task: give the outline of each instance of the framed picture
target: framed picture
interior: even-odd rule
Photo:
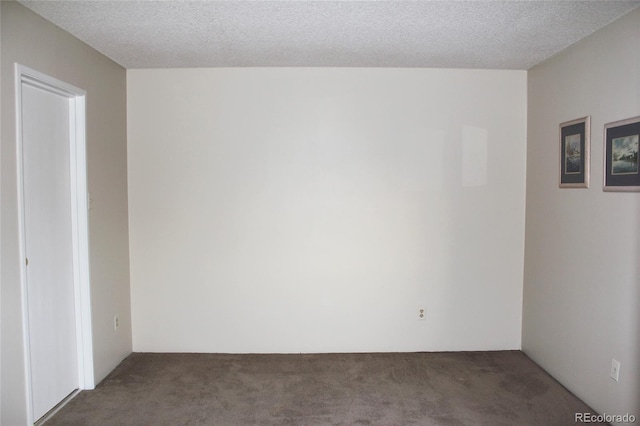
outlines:
[[[590,116],[589,116],[566,122],[560,124],[560,188],[589,188],[590,164]]]
[[[640,116],[632,118],[605,124],[604,129],[604,180],[603,191],[640,191],[640,167],[639,156],[640,124]]]

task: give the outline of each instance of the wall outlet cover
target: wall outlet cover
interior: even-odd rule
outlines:
[[[418,308],[418,320],[425,320],[426,318],[426,309],[421,307],[422,308]]]
[[[610,374],[611,378],[617,382],[619,381],[620,363],[617,359],[612,359],[611,370]]]

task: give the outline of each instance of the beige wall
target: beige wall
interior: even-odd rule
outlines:
[[[640,8],[529,71],[528,106],[527,197],[523,324],[523,349],[533,359],[598,412],[640,414],[640,193],[603,193],[602,188],[603,158],[603,127],[605,123],[640,115]],[[587,115],[592,117],[591,155],[591,189],[558,189],[558,123]],[[612,357],[621,362],[619,384],[609,378]]]
[[[526,123],[526,71],[494,71],[406,69],[247,69],[216,69],[127,70],[129,192],[134,351],[257,352],[333,352],[520,349],[524,230]],[[427,321],[416,320],[419,305],[427,308]]]
[[[2,1],[2,13],[2,74],[1,195],[1,282],[2,416],[0,423],[4,425],[18,425],[26,423],[26,401],[21,302],[20,296],[16,191],[14,77],[13,63],[17,62],[86,90],[87,94],[87,131],[88,185],[94,204],[89,216],[90,228],[90,253],[94,362],[95,377],[98,382],[131,351],[128,249],[126,141],[126,74],[124,69],[75,38],[16,3]],[[120,314],[121,326],[118,332],[113,331],[113,314]]]
[[[2,389],[2,340],[0,337],[0,423],[2,420],[2,403],[1,401]],[[3,73],[1,63],[2,29],[2,9],[0,6],[0,81],[1,83]],[[0,82],[0,135],[2,134],[2,85]],[[2,319],[2,292],[0,287],[0,322]],[[0,278],[2,275],[2,266],[1,255],[2,249],[0,243]],[[3,155],[0,149],[0,176],[2,171],[1,160]],[[2,213],[0,207],[0,224],[1,222]],[[1,227],[0,228],[0,241],[2,236]],[[0,325],[0,331],[1,329],[1,323]]]

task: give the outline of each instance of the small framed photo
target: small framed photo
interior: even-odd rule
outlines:
[[[636,192],[640,191],[640,166],[639,157],[640,125],[640,116],[632,118],[605,124],[604,129],[604,180],[603,191],[615,191]]]
[[[589,188],[590,164],[590,116],[586,116],[575,120],[565,122],[560,124],[560,188]]]

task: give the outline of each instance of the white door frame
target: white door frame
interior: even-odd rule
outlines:
[[[85,126],[85,91],[61,81],[16,63],[15,68],[16,114],[16,137],[18,200],[19,248],[21,263],[20,277],[22,308],[25,372],[29,424],[34,424],[33,413],[31,379],[28,310],[29,306],[26,277],[24,182],[22,135],[22,85],[26,84],[70,99],[70,165],[72,245],[74,288],[76,319],[76,328],[79,389],[93,389],[95,385],[94,378],[91,321],[88,223],[88,207]]]

